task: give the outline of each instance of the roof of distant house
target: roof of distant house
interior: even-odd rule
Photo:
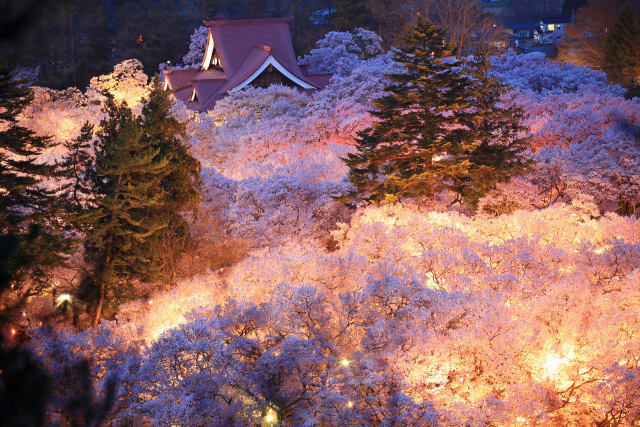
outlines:
[[[532,21],[521,21],[523,22],[517,21],[519,22],[507,22],[503,25],[507,28],[514,30],[520,30],[535,29],[539,27],[539,23]]]
[[[568,24],[573,22],[573,18],[570,16],[558,16],[554,17],[544,17],[539,20],[545,24]]]
[[[297,63],[290,36],[289,25],[293,18],[264,19],[203,21],[209,28],[208,39],[200,69],[164,70],[167,87],[172,90],[176,98],[183,100],[190,109],[201,111],[212,109],[217,101],[231,92],[242,88],[250,84],[268,67],[272,67],[300,88],[307,90],[319,89],[327,85],[331,75],[323,74],[310,74]]]

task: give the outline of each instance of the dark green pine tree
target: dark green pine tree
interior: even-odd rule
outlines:
[[[335,10],[333,18],[333,29],[336,31],[347,31],[357,27],[368,28],[369,26],[369,18],[366,6],[366,2],[362,0],[334,0],[333,5]]]
[[[379,121],[359,135],[357,152],[348,156],[345,160],[350,169],[349,178],[355,187],[354,191],[342,199],[350,204],[361,199],[377,203],[390,202],[409,197],[432,197],[440,191],[447,190],[457,193],[456,202],[463,202],[473,210],[478,199],[496,183],[526,170],[527,162],[522,155],[525,141],[518,138],[520,113],[515,109],[498,107],[499,96],[505,89],[489,75],[486,61],[478,61],[470,68],[461,61],[454,59],[455,50],[446,44],[444,31],[423,19],[419,19],[416,25],[405,37],[405,47],[397,51],[394,60],[403,64],[407,73],[388,75],[392,82],[386,89],[391,93],[375,101],[376,111],[372,112]]]
[[[191,155],[183,142],[185,138],[186,124],[180,122],[173,117],[170,112],[172,104],[167,91],[163,90],[159,78],[155,77],[152,89],[142,111],[142,128],[144,132],[144,137],[151,146],[159,150],[159,156],[166,158],[168,162],[164,177],[161,182],[161,188],[165,195],[162,211],[167,217],[168,227],[164,229],[161,235],[149,240],[150,246],[149,251],[161,254],[163,270],[171,280],[175,278],[175,261],[181,250],[180,242],[188,242],[189,234],[189,227],[182,215],[186,209],[196,206],[199,200],[200,174],[201,166],[198,160]]]
[[[623,8],[617,21],[611,32],[608,35],[606,40],[605,51],[602,67],[611,82],[616,83],[628,88],[634,85],[640,77],[640,16],[636,14],[633,6],[628,2]]]
[[[61,192],[61,196],[67,201],[68,213],[72,214],[66,221],[76,225],[71,227],[76,229],[82,225],[76,221],[76,216],[82,214],[86,208],[90,205],[93,198],[90,176],[89,176],[94,167],[91,142],[93,137],[94,126],[86,122],[81,129],[80,135],[75,139],[68,141],[64,143],[66,153],[60,165],[60,175],[67,180]]]
[[[371,129],[359,133],[357,152],[348,156],[346,162],[350,169],[349,178],[356,189],[343,200],[350,202],[360,199],[376,202],[393,201],[400,197],[432,196],[437,192],[453,185],[452,178],[460,174],[466,167],[469,159],[461,159],[459,154],[473,151],[476,145],[465,140],[467,132],[457,128],[464,109],[471,107],[464,97],[469,81],[456,67],[462,65],[458,60],[446,61],[442,59],[455,55],[454,49],[444,43],[444,31],[421,18],[415,26],[405,37],[405,47],[396,52],[394,60],[404,65],[406,72],[387,76],[392,83],[385,89],[391,93],[373,102],[376,108],[372,113],[378,120]]]
[[[166,227],[169,220],[163,209],[167,203],[162,183],[168,172],[169,157],[160,154],[160,148],[154,147],[150,138],[145,137],[141,118],[135,116],[125,104],[117,104],[110,98],[106,104],[107,118],[102,121],[95,149],[96,153],[95,168],[89,175],[95,198],[94,205],[81,217],[86,231],[85,250],[87,261],[94,267],[90,289],[94,291],[92,296],[98,301],[92,326],[97,327],[106,297],[121,294],[122,286],[132,279],[151,280],[160,275],[161,261],[158,255],[148,251],[148,240],[152,239]]]
[[[3,277],[0,281],[5,285],[11,284],[15,287],[27,283],[31,284],[30,290],[36,293],[47,284],[47,275],[52,268],[64,264],[65,254],[69,248],[69,241],[62,237],[61,210],[53,193],[44,188],[45,180],[54,178],[56,174],[56,166],[39,163],[38,158],[41,153],[54,145],[49,137],[36,136],[32,131],[17,124],[17,117],[31,100],[30,90],[21,86],[21,82],[13,80],[11,70],[0,64],[0,244],[2,248],[0,256],[0,273]]]
[[[470,62],[472,82],[468,87],[471,98],[471,107],[469,113],[461,123],[469,128],[470,132],[466,137],[478,143],[469,157],[469,162],[467,172],[458,176],[452,189],[458,194],[458,198],[474,210],[478,201],[482,197],[499,182],[509,181],[511,177],[525,174],[530,169],[531,161],[526,154],[529,140],[525,135],[525,128],[520,124],[523,117],[522,110],[514,106],[503,106],[500,102],[501,96],[508,91],[508,87],[503,84],[495,77],[490,74],[491,66],[486,55],[479,51],[473,62]]]

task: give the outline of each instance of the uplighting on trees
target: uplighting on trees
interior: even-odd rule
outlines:
[[[273,410],[273,408],[268,408],[266,414],[264,418],[264,421],[268,424],[274,424],[278,422],[278,417],[276,411]]]
[[[72,302],[72,295],[71,295],[67,293],[64,293],[59,295],[56,299],[56,307],[60,308],[60,307],[64,305]]]

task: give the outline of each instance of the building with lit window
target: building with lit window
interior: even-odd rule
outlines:
[[[304,65],[298,64],[293,48],[289,27],[292,18],[204,21],[209,28],[203,62],[199,68],[163,71],[165,89],[170,90],[176,98],[183,101],[190,110],[205,111],[211,109],[217,101],[228,94],[248,86],[266,87],[272,84],[281,84],[298,88],[305,91],[311,91],[323,88],[328,84],[331,74],[310,74]]]

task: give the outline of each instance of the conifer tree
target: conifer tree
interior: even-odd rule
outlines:
[[[88,206],[92,195],[92,189],[90,185],[89,175],[93,167],[91,149],[91,141],[93,137],[93,125],[86,122],[81,129],[80,135],[76,138],[64,143],[66,153],[60,165],[61,175],[68,180],[62,191],[62,196],[69,202],[68,209],[72,215],[83,212],[84,207]],[[72,218],[70,222],[75,222]]]
[[[175,241],[188,239],[189,227],[182,215],[186,209],[199,201],[200,164],[189,152],[184,143],[185,125],[170,115],[171,101],[156,77],[151,91],[143,106],[141,116],[136,117],[125,104],[118,105],[110,98],[106,105],[109,117],[102,122],[97,141],[95,163],[89,159],[85,146],[91,138],[91,128],[86,124],[81,135],[68,147],[79,152],[70,163],[89,166],[81,174],[80,181],[72,180],[67,193],[78,192],[89,196],[89,208],[81,208],[77,223],[86,234],[85,247],[88,261],[94,266],[90,289],[94,290],[97,306],[92,326],[97,327],[105,299],[110,294],[118,294],[123,285],[132,279],[147,281],[173,276],[172,261],[175,256]]]
[[[394,60],[403,64],[406,73],[389,75],[391,83],[386,89],[391,93],[375,101],[376,110],[372,114],[379,119],[373,127],[359,134],[357,152],[349,155],[345,160],[350,169],[349,178],[356,190],[342,199],[347,202],[365,200],[377,203],[396,200],[401,197],[431,197],[443,190],[454,191],[458,196],[456,201],[464,202],[472,208],[479,197],[485,193],[492,185],[526,169],[526,162],[521,156],[523,141],[516,137],[519,130],[517,110],[496,107],[502,88],[486,74],[471,70],[461,61],[454,58],[455,50],[445,43],[445,32],[422,18],[405,37],[405,47],[396,52]]]
[[[608,35],[606,41],[604,58],[602,66],[610,81],[620,84],[628,89],[640,80],[640,16],[636,14],[633,6],[628,2],[623,8],[615,25],[612,30]]]
[[[163,272],[167,273],[172,280],[175,276],[174,260],[180,248],[177,242],[188,240],[189,228],[182,215],[187,208],[195,206],[199,200],[200,170],[200,163],[189,152],[183,141],[185,137],[186,124],[180,122],[173,117],[170,112],[172,104],[167,91],[163,90],[158,77],[153,80],[152,89],[142,111],[142,127],[145,137],[151,146],[159,150],[159,155],[167,158],[166,174],[161,182],[161,188],[165,195],[163,202],[162,212],[166,215],[168,226],[163,234],[149,240],[152,245],[150,251],[162,253]]]
[[[69,241],[61,236],[60,208],[53,193],[44,188],[44,180],[56,177],[56,169],[54,165],[44,164],[37,161],[41,153],[54,145],[50,137],[37,136],[30,130],[19,125],[17,121],[20,113],[31,100],[30,90],[21,86],[22,82],[14,80],[11,71],[7,67],[0,65],[0,239],[3,249],[7,249],[0,260],[0,274],[5,276],[7,282],[15,286],[25,282],[27,277],[30,284],[36,285],[35,290],[46,285],[46,277],[49,270],[64,263],[65,253],[69,247]]]
[[[95,167],[90,176],[95,198],[94,204],[82,217],[86,233],[85,248],[87,260],[93,267],[92,287],[97,304],[92,326],[97,327],[107,293],[117,293],[119,286],[131,279],[151,280],[160,274],[160,261],[157,255],[148,251],[147,240],[158,234],[168,223],[167,215],[162,211],[165,204],[165,195],[162,189],[162,181],[167,175],[168,156],[160,154],[160,149],[153,146],[142,127],[142,121],[124,104],[117,104],[110,97],[106,104],[107,118],[102,121],[96,146]]]
[[[474,209],[477,201],[499,182],[506,182],[513,176],[521,175],[530,170],[531,159],[526,155],[529,140],[524,136],[525,128],[520,124],[524,113],[514,105],[502,106],[499,99],[509,89],[495,77],[490,74],[491,66],[485,52],[479,51],[470,66],[472,83],[467,87],[470,91],[471,106],[465,119],[460,122],[471,130],[466,137],[476,142],[476,147],[469,157],[469,165],[466,174],[459,175],[452,188],[458,195],[460,200],[464,200],[468,206]]]
[[[378,119],[372,128],[360,133],[358,141],[358,152],[349,155],[346,161],[350,169],[349,178],[356,187],[356,191],[352,196],[375,202],[395,199],[399,196],[431,196],[438,191],[447,177],[441,161],[451,149],[458,146],[457,131],[453,130],[459,118],[459,110],[468,107],[463,98],[463,86],[467,84],[467,79],[453,67],[460,62],[447,62],[442,59],[454,55],[454,51],[444,43],[444,32],[422,18],[405,38],[405,47],[396,51],[394,60],[404,65],[406,72],[387,76],[392,83],[385,89],[391,93],[374,101],[376,110],[371,113]]]

